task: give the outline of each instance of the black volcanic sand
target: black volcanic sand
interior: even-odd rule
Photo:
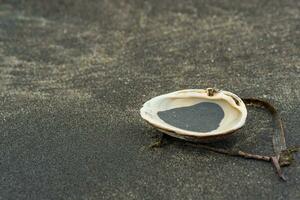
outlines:
[[[300,145],[300,36],[300,0],[185,0],[153,0],[149,1],[135,0],[1,0],[0,6],[0,199],[10,200],[85,199],[91,200],[108,199],[159,199],[163,200],[208,199],[300,199],[300,178],[299,153],[296,157],[296,162],[284,171],[289,180],[285,183],[279,180],[270,163],[225,156],[190,146],[185,142],[171,137],[163,148],[151,149],[147,147],[156,140],[160,133],[141,119],[138,111],[146,101],[156,96],[183,89],[215,87],[232,92],[241,97],[256,97],[269,100],[278,108],[285,124],[287,145],[292,146]],[[272,130],[271,116],[260,108],[249,108],[246,125],[229,138],[212,145],[222,148],[233,148],[272,156]]]
[[[220,123],[224,117],[224,112],[222,108],[218,104],[207,102],[202,102],[192,106],[176,108],[159,112],[158,111],[158,116],[165,122],[175,127],[186,130],[198,132],[209,132],[215,130],[219,127]]]

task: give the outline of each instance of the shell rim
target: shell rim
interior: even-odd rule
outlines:
[[[228,91],[221,90],[217,92],[217,94],[213,96],[208,96],[207,90],[203,89],[185,89],[157,96],[145,102],[140,110],[140,114],[143,119],[153,126],[158,129],[162,129],[166,131],[170,131],[180,136],[191,136],[199,138],[217,137],[219,136],[231,134],[241,128],[245,124],[247,116],[247,110],[245,105],[243,101],[236,95]],[[231,127],[231,128],[224,131],[220,131],[218,132],[212,133],[212,131],[208,132],[200,132],[190,131],[174,127],[175,129],[169,128],[173,126],[167,127],[166,125],[162,124],[151,117],[147,113],[147,104],[156,98],[161,98],[165,96],[173,97],[171,96],[174,95],[183,94],[181,93],[191,93],[194,95],[187,95],[183,97],[188,98],[189,96],[202,98],[206,99],[215,100],[222,99],[227,101],[231,106],[235,108],[241,112],[241,117],[239,121],[236,125]],[[236,101],[238,101],[238,106]]]

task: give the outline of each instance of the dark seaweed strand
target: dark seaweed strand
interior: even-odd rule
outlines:
[[[219,148],[212,147],[204,144],[200,144],[192,143],[188,145],[191,145],[197,147],[199,147],[208,150],[218,153],[224,154],[232,156],[242,157],[250,159],[260,160],[265,161],[271,161],[272,158],[269,156],[260,155],[249,153],[239,150],[231,150]]]
[[[275,128],[274,133],[272,138],[273,148],[275,154],[276,155],[271,157],[272,164],[273,164],[279,176],[284,180],[286,180],[286,179],[281,169],[281,166],[288,165],[290,165],[291,160],[283,158],[287,156],[290,157],[292,156],[290,151],[290,154],[284,152],[288,152],[285,139],[285,131],[284,133],[283,123],[280,116],[279,116],[278,112],[274,106],[268,102],[261,100],[253,98],[242,98],[243,102],[247,105],[256,105],[261,106],[267,109],[272,114],[275,125]]]
[[[271,156],[271,160],[279,176],[284,180],[286,179],[283,175],[281,168],[283,166],[287,166],[291,164],[294,159],[293,157],[293,153],[297,152],[299,149],[299,147],[295,147],[287,148],[285,138],[285,132],[283,126],[283,122],[276,109],[273,105],[268,102],[261,100],[253,98],[244,98],[243,101],[248,105],[256,105],[261,106],[269,110],[270,113],[272,114],[275,125],[275,128],[274,133],[272,139],[275,156]]]

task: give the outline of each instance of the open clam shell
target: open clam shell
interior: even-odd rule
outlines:
[[[245,105],[241,99],[236,95],[227,91],[220,91],[210,88],[206,89],[190,89],[177,91],[152,98],[144,104],[140,111],[142,118],[159,130],[169,135],[186,140],[207,142],[223,138],[229,135],[242,127],[245,123],[247,115],[247,110]]]

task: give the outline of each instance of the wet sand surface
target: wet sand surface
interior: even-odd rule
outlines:
[[[96,1],[74,0],[49,1],[43,0],[1,0],[0,6],[0,199],[56,199],[173,199],[300,199],[300,180],[299,153],[294,164],[284,170],[289,179],[287,183],[280,181],[269,163],[225,156],[188,146],[186,142],[170,138],[168,144],[160,149],[149,149],[149,145],[157,139],[159,133],[143,121],[139,115],[139,110],[144,102],[158,95],[182,89],[215,87],[233,92],[241,97],[256,97],[266,99],[278,107],[284,122],[289,146],[300,145],[300,117],[299,94],[300,76],[300,4],[299,0],[271,1],[226,0],[222,1],[199,0],[155,0],[151,1],[127,0]],[[272,125],[269,114],[259,108],[249,108],[246,126],[227,140],[212,144],[218,147],[232,147],[256,153],[272,154]]]

